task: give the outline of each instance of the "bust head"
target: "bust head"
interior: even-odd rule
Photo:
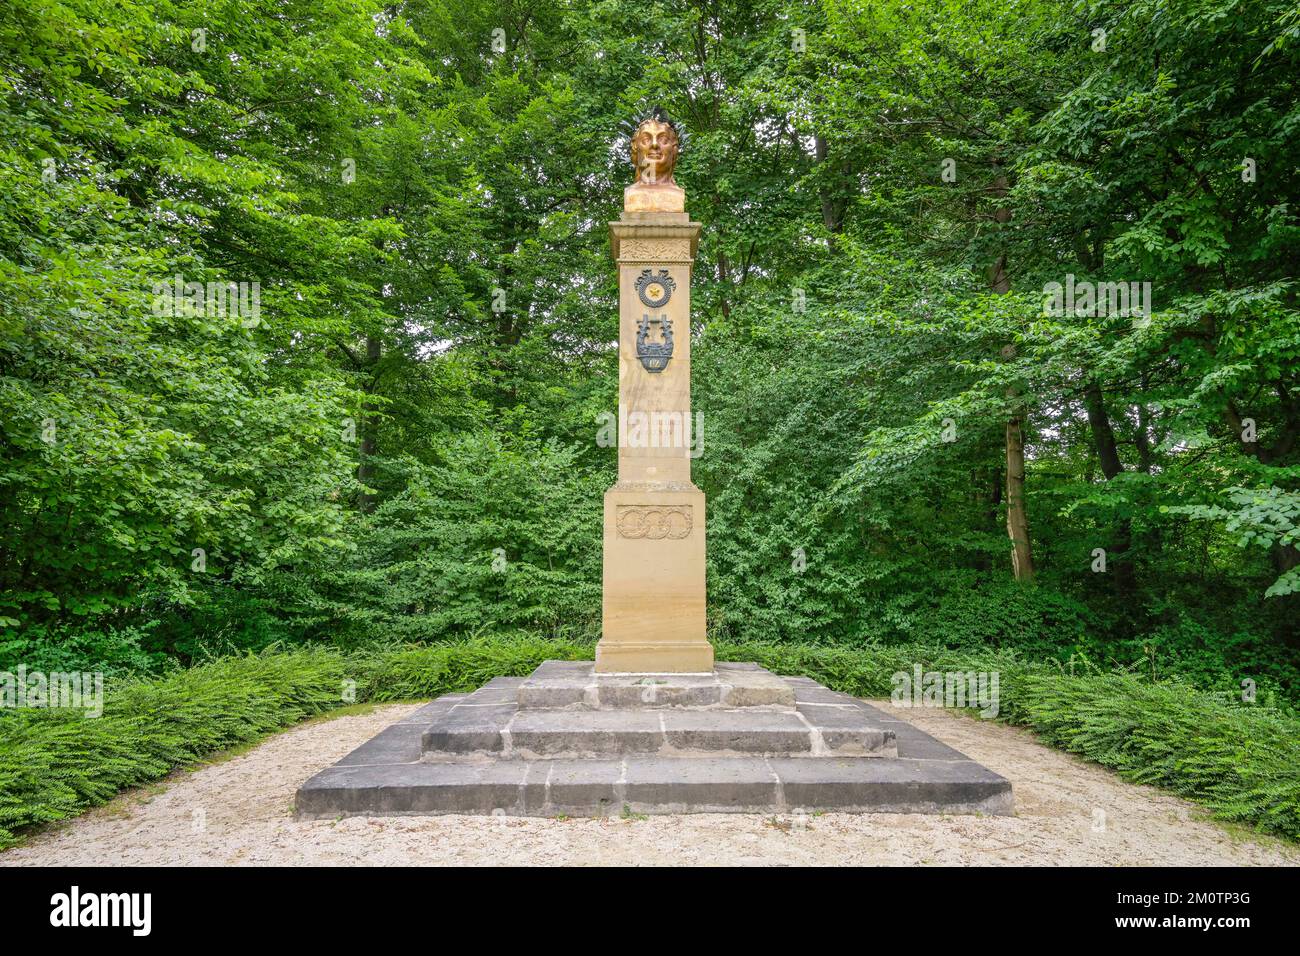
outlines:
[[[662,109],[657,108],[638,123],[632,134],[630,148],[637,184],[676,184],[673,175],[679,151],[680,139],[676,126]]]

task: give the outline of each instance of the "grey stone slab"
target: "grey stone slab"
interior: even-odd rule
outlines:
[[[812,735],[806,723],[797,714],[739,709],[707,711],[670,711],[662,714],[667,746],[677,752],[772,754],[808,753],[812,751]]]
[[[467,753],[499,753],[505,750],[503,732],[517,712],[517,706],[513,704],[498,704],[471,706],[464,701],[454,705],[443,714],[436,716],[422,734],[422,745],[425,752],[469,754]]]
[[[664,736],[660,718],[656,713],[648,711],[601,711],[521,710],[511,724],[509,731],[511,749],[519,755],[540,757],[574,755],[605,756],[655,752],[663,748]]]
[[[510,677],[498,677],[491,680],[459,703],[472,705],[489,704],[518,704],[518,689],[526,678]]]
[[[633,683],[596,679],[593,686],[595,707],[607,709],[670,708],[699,708],[717,706],[723,699],[723,686],[714,680],[685,674],[681,679],[654,677],[639,678]]]
[[[868,731],[828,730],[821,733],[823,744],[828,754],[835,755],[892,758],[898,756],[897,744],[894,732],[887,730],[876,729]]]
[[[1006,779],[971,760],[865,759],[828,759],[811,761],[775,757],[768,762],[780,778],[785,802],[791,808],[912,813],[975,813],[1006,814],[1012,812],[1011,785]]]
[[[815,726],[827,728],[874,728],[878,729],[884,725],[883,721],[860,706],[819,706],[800,702],[796,708],[798,714]]]
[[[415,763],[386,766],[333,767],[311,778],[298,792],[297,813],[304,817],[325,817],[350,814],[393,815],[429,813],[502,813],[514,815],[524,813],[524,780],[531,767],[523,761],[491,761],[482,763],[442,764]]]
[[[540,786],[529,786],[528,791],[529,806],[539,815],[571,814],[576,815],[604,815],[621,812],[623,800],[621,785],[624,763],[620,760],[602,759],[562,760],[536,761],[534,777],[540,782]]]
[[[728,709],[688,708],[611,709],[607,710],[517,709],[509,705],[467,705],[462,702],[434,718],[422,737],[425,753],[432,757],[459,754],[498,754],[505,757],[536,758],[615,756],[638,754],[723,754],[897,756],[894,732],[859,707],[850,709],[815,707],[793,712],[752,707]]]
[[[900,721],[892,725],[897,741],[898,756],[906,758],[937,760],[963,760],[968,758],[959,751],[945,744],[908,723]]]
[[[860,705],[860,701],[850,695],[831,690],[807,678],[791,678],[787,677],[782,679],[794,690],[796,706],[803,705],[836,705],[848,707],[855,707]]]
[[[798,709],[755,708],[520,709],[515,702],[524,679],[496,680],[470,695],[448,695],[413,712],[305,783],[297,795],[300,815],[459,813],[525,815],[598,815],[620,812],[624,805],[639,813],[837,810],[850,812],[1011,813],[1011,783],[903,720],[901,712],[867,704],[798,677],[780,680],[799,700]],[[584,677],[588,662],[547,662],[552,678]],[[760,668],[720,667],[718,681],[730,679],[727,672],[771,675]]]
[[[588,677],[594,672],[594,663],[590,661],[575,661],[547,660],[538,666],[530,678],[545,678],[571,676]]]
[[[584,678],[563,678],[540,682],[525,682],[518,691],[518,699],[520,706],[527,708],[548,708],[559,709],[583,707],[586,702],[587,690],[591,682]]]
[[[762,668],[736,668],[723,663],[716,672],[723,686],[722,703],[723,707],[768,707],[791,708],[795,705],[795,694],[790,685],[776,675]]]
[[[802,702],[797,705],[797,713],[815,729],[816,752],[842,756],[898,756],[897,747],[893,724],[881,720],[862,706],[820,705]]]
[[[795,703],[792,688],[783,680],[756,665],[746,667],[722,662],[712,674],[652,675],[597,674],[590,662],[546,662],[517,689],[520,707],[531,709],[619,709],[745,707],[792,708]]]
[[[773,808],[779,805],[778,780],[761,758],[640,758],[627,762],[623,797],[630,810],[643,813],[726,812],[753,811],[760,808]]]
[[[398,723],[389,727],[342,758],[336,766],[367,764],[388,764],[412,762],[420,759],[422,751],[422,737],[424,729],[421,725]]]
[[[421,707],[400,721],[401,724],[413,724],[426,725],[436,716],[446,712],[456,703],[469,696],[465,694],[449,694]]]
[[[971,761],[933,761],[846,759],[637,757],[621,761],[499,761],[329,768],[311,779],[298,791],[297,810],[301,817],[328,817],[352,814],[389,815],[436,813],[531,815],[600,815],[621,812],[624,807],[639,813],[743,812],[807,811],[1008,814],[1013,808],[1009,781]]]

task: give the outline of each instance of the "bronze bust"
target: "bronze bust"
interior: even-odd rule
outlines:
[[[684,192],[675,182],[674,171],[680,148],[681,138],[676,125],[661,108],[657,107],[635,124],[630,140],[630,156],[636,177],[634,183],[625,190],[624,211],[651,212],[684,212]]]

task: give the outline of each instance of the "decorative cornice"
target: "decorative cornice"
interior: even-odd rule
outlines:
[[[610,223],[610,240],[612,256],[619,262],[693,262],[697,252],[701,224],[693,222],[632,221],[622,220]]]

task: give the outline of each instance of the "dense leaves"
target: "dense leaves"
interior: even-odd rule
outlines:
[[[1290,0],[1006,0],[663,2],[260,0],[196,5],[157,0],[39,0],[0,11],[0,663],[138,669],[281,641],[440,640],[501,626],[590,636],[599,618],[600,495],[615,467],[596,417],[616,408],[616,295],[605,230],[629,176],[617,129],[643,103],[662,103],[693,134],[678,173],[703,231],[694,281],[694,403],[705,425],[694,477],[709,497],[709,624],[718,638],[830,644],[924,640],[965,647],[1016,646],[1035,656],[1134,665],[1229,690],[1245,678],[1297,692],[1300,367],[1296,274],[1300,49]],[[179,276],[192,283],[259,283],[259,315],[161,306],[157,289]],[[1007,504],[1027,523],[1034,575],[1012,580]],[[1044,290],[1137,282],[1132,308],[1120,315],[1119,291],[1058,302]],[[1024,493],[1007,483],[1013,431],[1024,440]]]

